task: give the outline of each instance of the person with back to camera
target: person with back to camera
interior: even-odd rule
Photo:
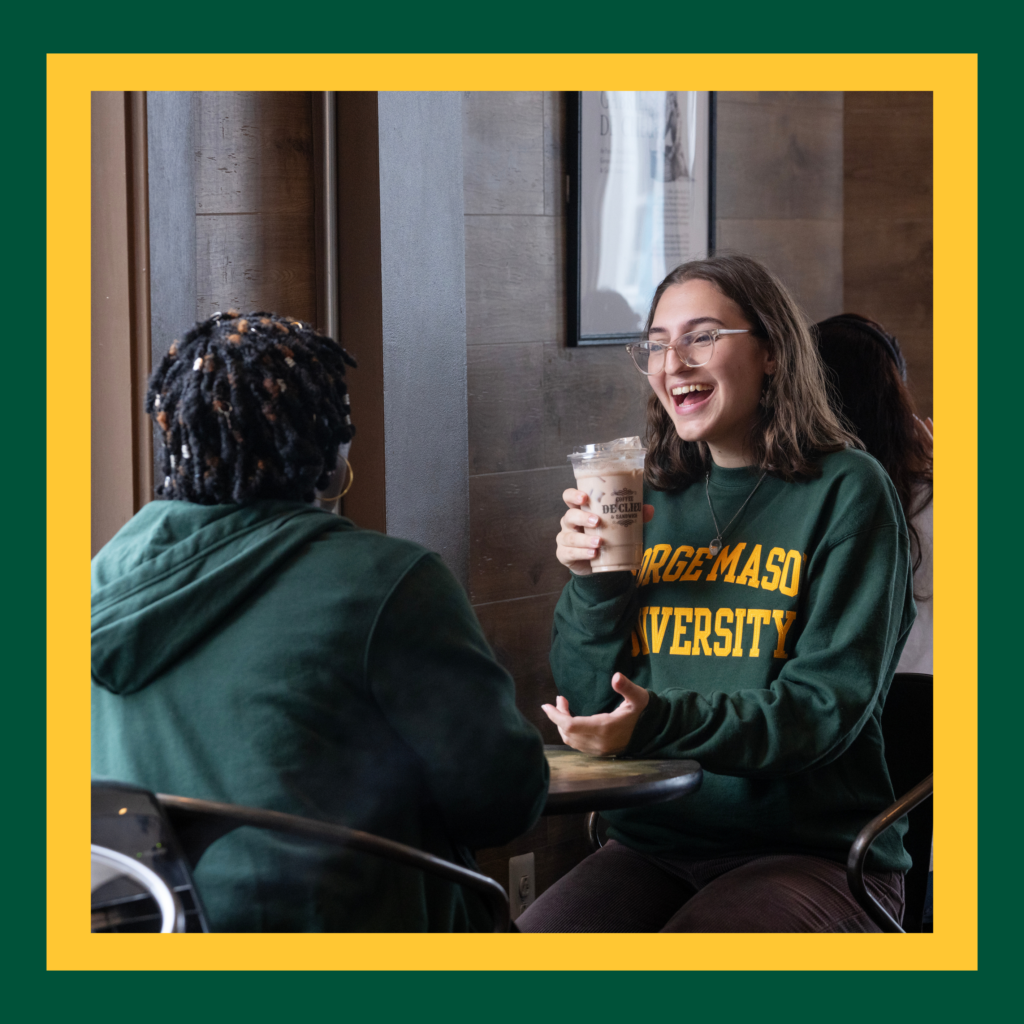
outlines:
[[[411,542],[365,530],[313,503],[333,506],[349,469],[345,456],[353,434],[344,371],[355,363],[338,344],[299,321],[261,312],[242,317],[233,311],[198,324],[168,352],[152,377],[145,402],[163,437],[161,500],[149,503],[97,554],[92,566],[92,774],[180,795],[272,809],[363,829],[472,867],[470,849],[502,844],[534,825],[545,801],[548,773],[540,734],[516,711],[512,678],[495,662],[463,590],[438,556]],[[217,841],[194,872],[214,931],[397,931],[490,930],[489,914],[477,894],[394,862],[272,832],[242,828]]]
[[[567,744],[591,754],[696,759],[705,770],[700,791],[665,804],[605,813],[610,841],[541,895],[517,921],[522,931],[878,931],[847,890],[845,860],[858,829],[894,800],[882,750],[881,715],[888,687],[914,618],[909,538],[898,496],[883,469],[838,422],[828,403],[821,364],[809,332],[784,287],[756,260],[727,253],[684,264],[668,275],[655,291],[644,340],[627,347],[653,389],[648,403],[645,551],[639,572],[587,573],[596,548],[582,527],[598,525],[583,493],[569,488],[555,554],[573,573],[556,607],[551,662],[560,697],[545,710]],[[911,866],[902,844],[904,824],[892,828],[872,847],[866,877],[869,889],[898,921],[903,911],[903,873]]]
[[[906,363],[897,340],[879,324],[857,314],[845,314],[820,321],[815,327],[819,352],[838,393],[839,410],[870,453],[880,462],[892,479],[908,524],[911,546],[917,616],[896,670],[931,674],[933,669],[932,533],[933,487],[931,418],[922,421],[915,415],[913,400],[906,382]]]

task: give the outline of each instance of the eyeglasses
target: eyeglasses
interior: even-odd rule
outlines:
[[[626,348],[639,371],[646,375],[654,375],[664,371],[667,353],[670,348],[674,351],[678,360],[688,367],[693,368],[705,365],[711,358],[716,340],[723,335],[750,333],[749,329],[714,329],[692,332],[683,335],[675,342],[670,344],[649,339],[627,344]]]

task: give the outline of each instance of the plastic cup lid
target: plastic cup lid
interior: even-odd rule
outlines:
[[[644,454],[646,450],[640,437],[635,436],[631,437],[619,438],[608,442],[589,444],[576,447],[568,457],[570,460],[577,459],[583,460],[597,456],[612,455]]]

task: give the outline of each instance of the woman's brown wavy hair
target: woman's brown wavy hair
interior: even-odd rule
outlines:
[[[764,398],[749,437],[757,468],[788,481],[820,475],[816,460],[820,455],[849,447],[864,448],[860,441],[842,425],[830,406],[822,363],[802,314],[782,283],[758,261],[740,253],[722,253],[680,265],[660,283],[654,295],[645,329],[650,329],[658,303],[667,288],[696,278],[710,282],[739,306],[758,341],[765,347],[777,365],[774,374],[766,375]],[[648,449],[644,479],[656,490],[676,491],[703,477],[712,463],[707,443],[680,440],[672,420],[654,392],[648,397],[646,437]]]

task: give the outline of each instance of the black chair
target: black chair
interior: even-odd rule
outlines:
[[[91,829],[93,850],[113,851],[115,863],[120,857],[122,870],[97,871],[94,858],[92,903],[92,931],[139,932],[163,930],[166,925],[166,900],[161,898],[159,882],[163,884],[180,911],[173,931],[209,932],[206,915],[192,878],[191,865],[173,829],[152,793],[137,786],[93,779]],[[142,870],[131,873],[124,865],[124,860],[136,863]]]
[[[159,932],[183,932],[187,929],[184,909],[180,898],[162,878],[135,858],[103,846],[91,844],[91,891],[104,890],[107,896],[93,901],[92,931],[138,930],[141,925],[140,917],[144,917],[146,924],[159,922]],[[120,900],[111,900],[111,888],[119,889]],[[125,914],[122,906],[129,906],[135,913]],[[135,928],[123,927],[129,920],[135,924]],[[155,904],[157,915],[153,915],[150,904]],[[140,904],[145,908],[143,914],[138,913]]]
[[[101,822],[107,820],[105,845],[110,846],[109,807],[130,796],[136,804],[145,804],[145,817],[158,819],[147,827],[154,836],[159,831],[154,869],[169,880],[180,896],[183,888],[191,888],[187,902],[196,908],[197,918],[195,930],[209,931],[199,898],[191,879],[191,872],[211,844],[240,826],[251,826],[316,840],[335,843],[350,849],[372,854],[432,873],[476,892],[484,899],[494,919],[494,932],[507,932],[510,926],[508,897],[501,885],[486,876],[409,846],[368,833],[329,823],[274,811],[149,792],[132,785],[93,781],[93,823],[94,843],[97,830],[97,792],[101,807],[109,812],[100,816]]]
[[[893,679],[882,716],[882,726],[885,756],[894,792],[901,795],[894,803],[865,826],[852,844],[847,864],[847,877],[851,891],[858,902],[881,929],[888,932],[918,932],[930,929],[930,858],[932,838],[932,749],[933,680],[931,674],[897,673]],[[866,889],[863,878],[864,866],[870,846],[887,829],[909,813],[909,828],[903,844],[914,863],[905,879],[905,908],[902,928]]]

